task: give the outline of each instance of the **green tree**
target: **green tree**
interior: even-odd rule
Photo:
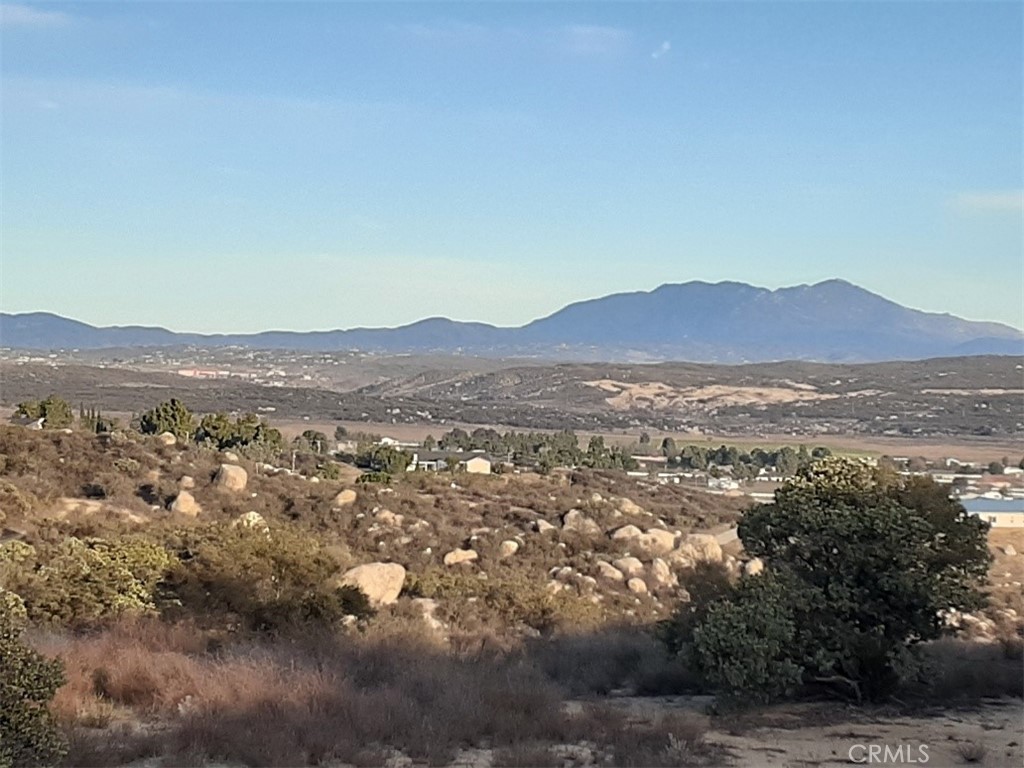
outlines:
[[[142,414],[139,423],[139,429],[144,434],[159,434],[168,432],[183,440],[188,440],[196,430],[196,426],[192,413],[179,400],[173,399],[163,402],[154,408]]]
[[[777,453],[775,459],[775,466],[778,472],[784,476],[791,476],[800,468],[801,462],[799,455],[791,446],[783,446]]]
[[[785,648],[779,656],[775,645],[751,659],[771,658],[774,665],[786,661],[782,677],[789,681],[790,664],[798,667],[802,683],[842,685],[842,690],[872,698],[884,697],[913,670],[917,644],[941,635],[943,612],[952,609],[969,610],[981,604],[980,589],[990,559],[985,542],[987,526],[924,480],[887,486],[877,482],[874,470],[855,460],[830,458],[808,465],[776,492],[774,503],[755,507],[742,518],[738,533],[748,554],[766,559],[765,577],[746,578],[731,600],[732,607],[710,615],[695,634],[717,638],[736,629],[737,617],[758,617],[754,633],[765,632],[769,618],[771,637]],[[720,678],[714,669],[723,659],[721,641],[696,642],[696,664],[710,680],[738,693],[764,686],[766,698],[781,695],[775,682],[765,683],[758,662],[751,661],[749,678]],[[763,589],[769,582],[784,611],[755,606],[771,602]]]
[[[296,439],[295,443],[299,449],[323,455],[329,451],[328,439],[325,433],[310,429],[305,431]]]
[[[423,450],[432,451],[436,449],[437,443],[436,439],[431,435],[428,434],[424,439],[422,444]]]
[[[334,437],[336,441],[342,441],[348,438],[348,432],[347,428],[343,425],[338,425],[335,429],[334,433]]]
[[[73,424],[74,418],[71,406],[64,400],[53,394],[41,401],[28,401],[18,404],[15,411],[16,415],[34,419],[44,418],[43,427],[50,429],[60,429],[69,427]]]
[[[1005,468],[1003,464],[997,461],[993,461],[988,464],[987,470],[989,474],[996,475],[1000,475],[1004,474]]]
[[[387,446],[375,446],[357,455],[356,462],[358,466],[389,475],[399,474],[405,472],[411,460],[411,456],[403,451]]]

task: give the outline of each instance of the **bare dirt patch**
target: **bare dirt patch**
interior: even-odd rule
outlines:
[[[708,410],[721,407],[787,403],[836,399],[840,395],[820,393],[809,387],[747,386],[710,385],[698,387],[677,388],[661,382],[630,383],[606,379],[582,382],[609,393],[606,403],[615,410],[629,410],[635,408],[647,408],[656,410],[689,409],[695,408]]]

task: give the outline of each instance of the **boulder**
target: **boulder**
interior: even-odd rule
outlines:
[[[638,538],[643,535],[643,531],[635,525],[630,524],[619,528],[613,531],[611,535],[612,540],[619,541],[630,541]]]
[[[602,503],[604,499],[600,493],[595,492],[590,495],[590,502],[593,504],[598,504]]]
[[[601,532],[600,526],[594,521],[586,517],[583,512],[577,509],[573,509],[563,515],[562,522],[563,530],[573,531],[585,535],[599,535]]]
[[[622,582],[625,578],[623,572],[609,563],[604,561],[597,561],[597,571],[599,576],[610,581]]]
[[[535,530],[539,533],[547,533],[545,532],[556,530],[556,526],[546,520],[542,519],[538,519],[534,525]]]
[[[517,553],[520,547],[519,542],[512,540],[504,540],[499,546],[499,556],[504,559],[505,558],[511,557]]]
[[[680,549],[676,549],[669,553],[666,558],[670,565],[676,569],[693,569],[696,565],[693,557]]]
[[[644,574],[644,567],[641,561],[635,557],[624,557],[614,561],[612,565],[628,578],[639,577]]]
[[[157,437],[157,441],[161,444],[167,446],[173,446],[176,444],[177,440],[176,436],[170,432],[161,432]]]
[[[644,509],[628,498],[620,498],[618,504],[618,508],[623,514],[630,515],[642,515],[646,514]]]
[[[243,491],[247,485],[248,475],[245,469],[239,466],[231,464],[221,464],[214,481],[216,486],[234,492]]]
[[[646,584],[642,579],[634,577],[629,579],[627,582],[627,588],[635,594],[648,594],[648,589]]]
[[[652,584],[657,587],[662,588],[671,588],[678,585],[678,580],[666,561],[660,558],[655,558],[652,562],[649,569],[649,577]]]
[[[241,515],[232,523],[232,527],[242,526],[247,528],[260,530],[264,532],[269,532],[269,527],[265,519],[258,512],[250,511]]]
[[[744,574],[748,576],[753,576],[761,573],[764,569],[764,562],[759,558],[754,558],[744,563]]]
[[[222,455],[225,461],[235,463],[237,464],[240,460],[239,456],[235,453],[231,451],[224,451]]]
[[[443,561],[444,565],[449,566],[467,562],[476,561],[479,557],[478,553],[472,549],[456,549],[449,552],[444,556]]]
[[[170,506],[170,512],[178,513],[193,517],[197,516],[202,511],[200,506],[189,491],[184,490],[179,492]]]
[[[640,546],[653,555],[663,555],[667,554],[673,550],[675,546],[676,538],[675,534],[666,530],[653,528],[648,530],[640,540]]]
[[[656,556],[665,555],[672,551],[675,545],[675,534],[661,529],[649,529],[646,533],[634,525],[626,525],[614,531],[610,537],[614,540],[627,542],[629,546],[634,546],[647,554]]]
[[[404,521],[404,516],[383,508],[375,514],[375,519],[382,524],[391,527],[397,528],[401,527]]]
[[[1003,547],[1003,551],[1004,555],[1009,556],[1015,556],[1018,554],[1015,548],[1012,545],[1008,544]]]
[[[708,534],[688,534],[684,538],[679,550],[696,561],[717,562],[722,562],[723,558],[722,549],[715,536]]]
[[[388,605],[396,601],[404,585],[407,570],[400,564],[392,563],[375,562],[354,567],[345,572],[339,580],[339,585],[348,585],[358,587],[367,597],[372,605]]]
[[[559,567],[553,568],[551,573],[549,575],[554,579],[560,582],[566,583],[571,581],[575,575],[575,572],[573,568],[569,566]]]
[[[195,487],[195,483],[194,478],[188,475],[183,475],[178,481],[178,487],[183,490],[190,490]]]
[[[343,507],[351,505],[356,501],[357,495],[355,491],[351,489],[346,489],[339,492],[334,498],[332,502],[333,506],[338,507]]]

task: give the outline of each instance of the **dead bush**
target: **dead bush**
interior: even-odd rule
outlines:
[[[1009,696],[1018,698],[1024,696],[1024,666],[1019,658],[1008,658],[998,643],[980,643],[948,638],[926,644],[921,649],[922,673],[917,681],[908,684],[904,694],[923,700],[939,702],[960,701],[976,701],[983,698]]]
[[[549,678],[563,686],[573,695],[604,695],[616,689],[625,689],[635,692],[657,686],[658,678],[672,675],[673,661],[663,645],[649,633],[638,629],[625,628],[602,631],[592,634],[559,637],[546,641],[531,641],[524,651],[525,657],[536,663]]]

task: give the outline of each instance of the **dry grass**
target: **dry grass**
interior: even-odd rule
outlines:
[[[670,657],[665,646],[649,632],[636,628],[623,627],[606,629],[592,634],[570,635],[528,643],[524,655],[540,667],[548,678],[557,682],[575,696],[601,696],[617,690],[644,695],[662,695],[683,693],[696,687],[694,676],[680,659]]]
[[[1006,653],[1000,643],[982,643],[946,638],[928,644],[921,649],[925,666],[924,683],[910,686],[907,692],[930,702],[945,704],[960,701],[977,701],[985,698],[1024,697],[1024,660]]]
[[[668,765],[699,758],[705,725],[680,717],[637,724],[616,713],[594,707],[572,714],[563,709],[565,689],[545,674],[541,665],[522,655],[478,654],[461,658],[419,642],[416,635],[388,632],[344,638],[321,636],[237,644],[210,653],[210,637],[192,628],[143,623],[80,636],[38,635],[32,639],[40,650],[65,660],[69,680],[55,698],[54,711],[70,735],[69,765],[115,765],[149,755],[160,755],[176,765],[203,765],[215,760],[255,766],[310,765],[338,761],[361,765],[381,765],[392,749],[431,765],[447,765],[461,748],[496,749],[500,762],[553,764],[554,746],[587,740],[622,765]],[[597,661],[622,655],[622,648],[639,648],[635,641],[622,641]]]

